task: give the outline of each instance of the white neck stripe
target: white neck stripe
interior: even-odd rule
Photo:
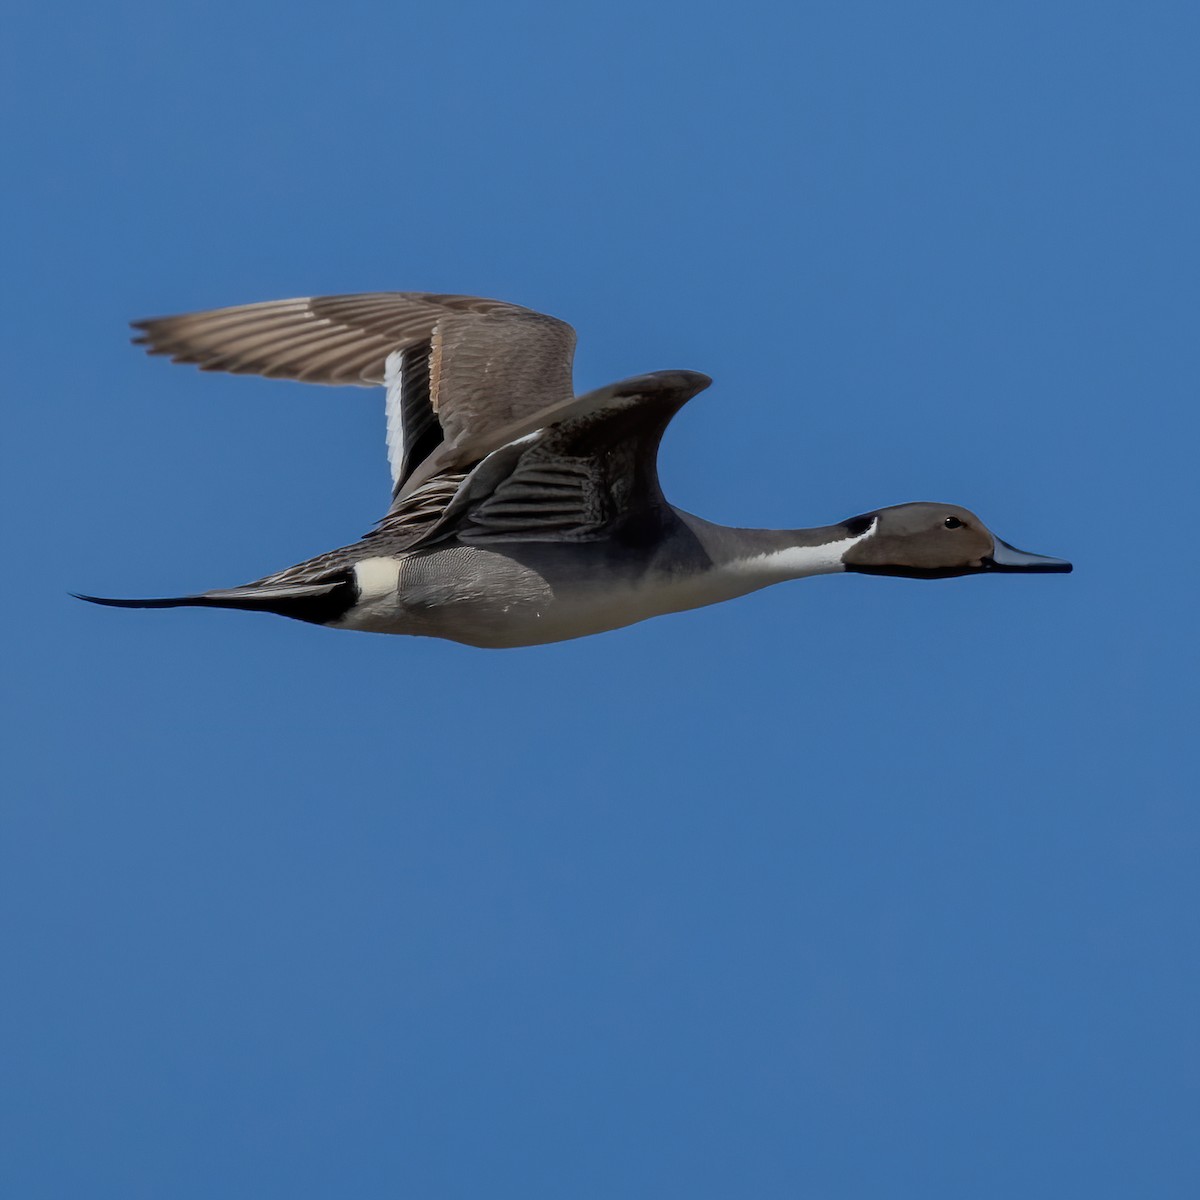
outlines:
[[[873,535],[878,524],[875,517],[865,532],[823,544],[787,546],[740,561],[736,564],[738,570],[773,581],[800,578],[845,570],[844,556],[849,549]]]

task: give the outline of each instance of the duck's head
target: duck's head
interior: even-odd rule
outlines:
[[[977,516],[959,506],[926,502],[916,502],[884,508],[852,519],[844,523],[850,533],[860,538],[842,556],[847,571],[927,579],[944,578],[984,572],[1071,572],[1072,564],[1064,560],[1020,551],[992,534]]]

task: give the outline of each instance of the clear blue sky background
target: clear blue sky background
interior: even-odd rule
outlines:
[[[0,1194],[15,1198],[555,1198],[1195,1197],[1200,1167],[1196,602],[1200,267],[1200,11],[1194,3],[503,4],[111,3],[15,4],[0,49],[5,172],[3,231],[6,793],[0,839],[3,942]],[[576,324],[580,390],[647,369],[689,366],[716,377],[668,434],[661,474],[675,503],[728,524],[815,525],[909,498],[963,502],[1017,546],[1074,559],[1075,575],[956,580],[818,579],[577,643],[513,652],[339,632],[244,613],[105,611],[68,599],[68,590],[151,595],[238,583],[357,537],[388,501],[381,395],[199,374],[146,358],[126,344],[128,318],[283,296],[387,288],[469,292],[515,299]]]

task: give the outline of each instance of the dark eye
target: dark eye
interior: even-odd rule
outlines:
[[[959,519],[953,516],[950,516],[945,519],[944,524],[945,528],[950,529],[957,529],[962,527],[964,523]]]

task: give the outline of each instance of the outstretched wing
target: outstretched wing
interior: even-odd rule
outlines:
[[[196,364],[203,370],[248,374],[326,384],[387,385],[388,447],[395,492],[399,492],[418,466],[443,442],[453,446],[466,438],[486,445],[492,432],[573,397],[572,364],[576,333],[568,324],[514,304],[470,296],[396,292],[302,298],[254,304],[134,322],[137,343],[176,362]]]
[[[582,396],[556,413],[553,421],[533,430],[514,429],[515,436],[480,459],[459,482],[452,472],[465,466],[443,452],[444,468],[398,503],[371,536],[389,538],[412,529],[410,511],[426,490],[454,478],[457,488],[440,515],[406,546],[412,550],[451,537],[470,545],[511,542],[580,542],[604,539],[653,540],[672,516],[658,481],[657,454],[663,431],[680,406],[712,382],[706,375],[685,371],[664,371],[634,378]]]

